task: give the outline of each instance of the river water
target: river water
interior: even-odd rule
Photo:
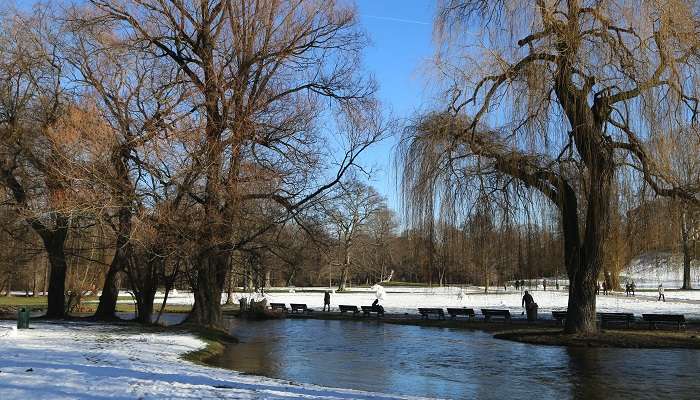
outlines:
[[[649,398],[700,399],[700,351],[678,350],[571,348],[529,345],[494,339],[489,333],[456,329],[387,324],[370,321],[346,321],[289,319],[260,321],[248,321],[235,319],[230,321],[230,332],[242,341],[229,347],[223,354],[212,362],[216,365],[247,373],[318,385],[396,394],[457,399],[577,399],[616,398],[645,399]]]

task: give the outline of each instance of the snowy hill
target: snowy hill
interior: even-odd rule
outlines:
[[[681,254],[666,252],[650,252],[633,259],[629,266],[622,271],[620,276],[623,283],[627,280],[632,279],[638,288],[655,288],[661,283],[667,288],[679,288],[682,286],[683,274],[683,262]],[[694,287],[700,287],[700,265],[696,260],[691,265],[691,281]]]

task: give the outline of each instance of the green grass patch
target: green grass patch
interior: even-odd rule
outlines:
[[[2,296],[0,299],[0,307],[6,306],[13,307],[36,307],[38,308],[47,306],[47,297],[43,296],[28,297],[18,296]]]
[[[219,356],[224,350],[226,345],[238,343],[238,340],[222,330],[205,328],[193,326],[184,325],[182,332],[193,334],[206,343],[205,348],[183,354],[180,358],[201,365],[208,365],[207,362],[213,358]]]

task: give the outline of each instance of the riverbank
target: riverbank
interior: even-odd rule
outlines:
[[[140,328],[136,330],[133,326],[79,322],[34,322],[31,329],[13,330],[11,321],[0,321],[0,386],[1,398],[62,399],[85,399],[168,398],[191,399],[209,398],[248,399],[330,398],[337,399],[390,399],[406,397],[342,389],[335,389],[244,374],[228,370],[210,367],[182,360],[208,347],[205,340],[177,328]]]
[[[560,325],[555,320],[541,320],[530,322],[523,318],[515,318],[509,322],[488,322],[478,319],[460,319],[456,320],[422,319],[410,314],[386,314],[384,318],[353,316],[346,314],[334,313],[313,312],[309,314],[290,314],[288,318],[297,319],[344,320],[351,321],[381,323],[455,329],[484,331],[492,334],[495,338],[531,344],[576,347],[607,347],[661,349],[666,348],[700,349],[700,324],[694,321],[690,321],[686,329],[678,331],[667,328],[656,330],[649,330],[646,323],[638,321],[629,328],[623,329],[605,329],[596,334],[584,336],[564,334]]]

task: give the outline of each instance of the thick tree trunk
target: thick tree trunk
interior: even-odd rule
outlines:
[[[223,327],[223,321],[221,311],[221,296],[225,285],[226,271],[227,264],[225,258],[218,256],[204,257],[197,271],[196,286],[194,289],[194,296],[195,300],[192,311],[185,322],[205,327],[215,328],[219,328]]]
[[[45,247],[48,255],[50,266],[50,270],[48,290],[48,304],[46,317],[51,318],[63,318],[66,316],[65,303],[65,282],[67,267],[64,248],[64,241],[65,235],[53,233],[49,235],[51,239],[45,241]]]
[[[569,290],[568,311],[565,329],[565,333],[590,334],[597,332],[596,321],[596,300],[595,291],[597,279],[602,269],[604,258],[603,246],[607,230],[608,219],[610,211],[610,191],[612,175],[612,171],[602,169],[592,174],[587,203],[585,234],[579,252],[573,244],[568,245],[572,247],[567,252],[567,261],[571,263],[567,268],[570,281]],[[573,220],[573,215],[568,215],[569,224]],[[573,230],[573,225],[567,228]]]
[[[98,320],[111,320],[116,319],[116,307],[118,299],[117,274],[122,270],[121,256],[120,251],[117,251],[106,275],[102,291],[97,309],[95,313],[94,318]]]
[[[690,247],[688,218],[687,211],[683,209],[682,220],[682,238],[683,260],[683,284],[682,289],[687,290],[692,289],[691,280],[691,261],[692,259]]]
[[[150,289],[137,292],[137,312],[136,321],[142,324],[151,324],[152,320],[151,320],[153,312],[156,291],[155,287]]]

